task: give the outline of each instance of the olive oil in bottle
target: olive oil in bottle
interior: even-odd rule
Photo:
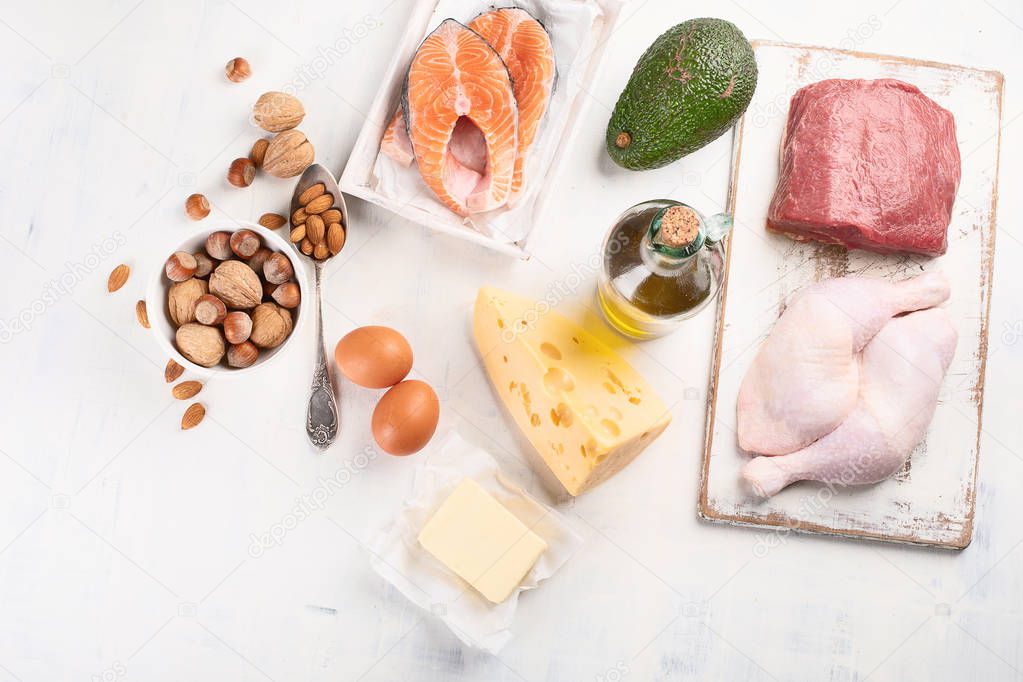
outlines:
[[[623,213],[605,237],[601,272],[598,281],[598,299],[602,312],[610,324],[623,334],[642,339],[661,336],[675,330],[683,321],[694,315],[716,298],[720,288],[724,265],[723,239],[732,226],[731,215],[720,214],[707,218],[688,205],[668,200],[657,200],[638,204]]]

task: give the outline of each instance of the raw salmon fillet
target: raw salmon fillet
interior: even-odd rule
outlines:
[[[399,107],[387,128],[381,140],[380,151],[404,167],[409,167],[415,158],[405,124],[402,108]]]
[[[408,133],[422,179],[446,207],[461,215],[492,210],[506,204],[511,189],[518,146],[518,111],[508,70],[498,54],[481,36],[453,19],[447,19],[423,41],[411,63],[405,85],[403,101]]]
[[[518,150],[512,184],[512,199],[522,191],[526,159],[546,113],[556,78],[556,70],[553,46],[549,35],[541,23],[524,10],[516,8],[501,8],[482,14],[469,23],[468,27],[481,35],[494,49],[506,64],[511,77],[518,110]]]

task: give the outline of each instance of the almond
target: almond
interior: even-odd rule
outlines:
[[[330,256],[330,252],[329,249],[325,243],[315,244],[313,255],[315,259],[320,260],[324,260]]]
[[[327,229],[326,243],[332,255],[337,255],[344,246],[346,234],[340,223],[332,223]]]
[[[307,220],[307,214],[304,209],[300,207],[293,212],[291,218],[292,225],[295,226],[302,224]]]
[[[320,214],[320,216],[326,225],[330,225],[332,223],[342,223],[342,216],[340,210],[332,208]]]
[[[184,371],[184,367],[179,364],[171,358],[167,363],[165,370],[165,383],[171,383],[181,376]]]
[[[265,213],[259,218],[258,223],[264,227],[271,230],[275,230],[283,226],[288,221],[285,217],[276,213]]]
[[[182,400],[186,400],[191,398],[198,394],[202,389],[203,386],[201,382],[193,380],[182,382],[173,387],[172,394],[175,399]]]
[[[306,235],[306,226],[303,224],[298,225],[298,226],[291,230],[290,235],[290,241],[297,244],[305,239]]]
[[[313,185],[308,188],[299,195],[298,202],[299,204],[304,205],[308,204],[311,200],[325,193],[326,189],[324,183],[320,182]]]
[[[314,250],[314,246],[312,242],[306,236],[300,243],[299,247],[301,252],[307,256],[311,256]]]
[[[308,203],[303,206],[307,215],[322,213],[329,209],[333,206],[334,199],[333,195],[329,193],[325,193],[314,198]]]
[[[116,292],[125,284],[129,277],[130,273],[130,267],[125,264],[119,264],[109,275],[107,284],[108,292]]]
[[[326,229],[323,221],[319,215],[313,214],[308,217],[305,224],[308,237],[316,246],[324,241]]]
[[[140,325],[146,329],[150,329],[150,323],[148,317],[146,304],[144,300],[138,300],[135,309],[137,319]]]
[[[203,419],[205,415],[205,407],[200,403],[192,403],[186,410],[182,417],[181,424],[181,430],[187,430],[193,428],[199,424]]]

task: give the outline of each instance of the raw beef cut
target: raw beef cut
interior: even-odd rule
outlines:
[[[953,116],[914,86],[894,79],[868,80],[829,79],[805,86],[793,96],[781,145],[779,180],[768,214],[768,227],[799,240],[813,240],[883,253],[908,252],[937,257],[947,250],[947,230],[960,177],[960,159]]]

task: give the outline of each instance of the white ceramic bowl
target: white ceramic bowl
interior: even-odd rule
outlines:
[[[201,374],[217,373],[228,376],[248,374],[265,366],[282,355],[293,343],[305,321],[309,291],[307,274],[302,258],[287,240],[260,225],[243,221],[215,223],[211,221],[208,226],[192,234],[189,238],[175,246],[168,246],[154,261],[146,295],[147,310],[152,332],[162,350],[188,370]],[[262,350],[256,362],[247,368],[231,368],[222,363],[210,368],[203,367],[188,360],[177,349],[174,342],[176,328],[170,320],[167,303],[167,294],[171,283],[164,273],[164,265],[167,258],[176,251],[196,252],[204,249],[207,236],[218,231],[232,232],[246,228],[258,233],[266,247],[273,251],[284,253],[291,260],[302,301],[299,306],[290,311],[293,318],[293,330],[287,339],[275,349]]]

